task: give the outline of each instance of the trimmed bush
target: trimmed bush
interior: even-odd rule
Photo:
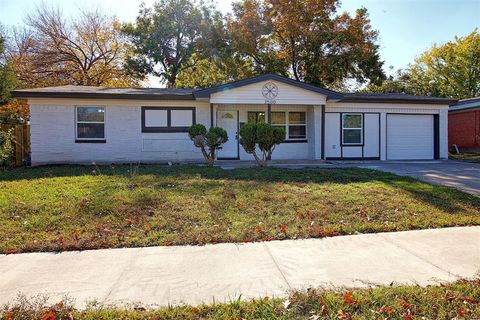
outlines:
[[[217,127],[209,128],[208,133],[204,125],[200,124],[195,124],[190,127],[188,132],[190,138],[193,142],[196,147],[201,149],[203,155],[209,166],[213,165],[215,161],[215,156],[216,152],[224,143],[228,141],[228,134],[224,129]]]
[[[276,146],[283,142],[285,138],[285,131],[283,128],[272,126],[271,124],[263,123],[254,124],[254,123],[244,124],[240,130],[240,143],[246,152],[253,155],[256,161],[259,166],[266,166]],[[257,153],[257,147],[262,153],[261,157]]]

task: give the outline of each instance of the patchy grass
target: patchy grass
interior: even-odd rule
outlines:
[[[480,163],[480,153],[476,153],[470,152],[471,153],[466,152],[468,153],[454,154],[450,154],[449,157],[450,159],[476,163]]]
[[[139,306],[122,309],[94,304],[83,310],[75,310],[67,300],[52,306],[47,305],[47,299],[21,297],[12,304],[0,309],[0,317],[5,320],[16,319],[47,319],[51,320],[90,319],[104,320],[115,319],[148,319],[152,320],[195,319],[317,319],[359,320],[364,319],[477,319],[480,314],[480,280],[462,280],[455,283],[423,288],[418,286],[407,286],[372,288],[352,291],[340,290],[315,290],[311,289],[306,292],[293,292],[288,299],[271,299],[267,298],[248,301],[235,301],[225,304],[167,307],[159,309],[150,309]]]
[[[359,168],[331,169],[312,168],[300,170],[262,168],[229,170],[195,166],[119,166],[103,167],[58,166],[4,171],[0,172],[0,252],[25,252],[165,245],[197,244],[331,236],[345,234],[404,230],[480,224],[480,198],[445,187],[435,186],[410,178],[382,172]]]

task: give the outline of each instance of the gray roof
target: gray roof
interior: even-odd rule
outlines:
[[[480,97],[474,97],[476,98],[465,99],[458,101],[458,103],[450,106],[449,111],[468,110],[466,109],[479,108],[480,106]]]
[[[457,100],[446,98],[427,96],[423,96],[401,93],[344,93],[343,95],[344,97],[339,101],[346,102],[393,102],[391,103],[399,102],[403,102],[435,104],[448,104],[455,103]]]
[[[274,74],[266,74],[237,81],[209,88],[201,89],[155,88],[118,88],[69,85],[65,86],[15,90],[11,92],[14,98],[85,98],[108,99],[125,99],[158,100],[194,100],[197,98],[209,98],[213,93],[231,89],[267,80],[272,80],[295,86],[304,89],[326,95],[328,100],[335,100],[343,102],[355,102],[362,103],[371,102],[402,103],[455,104],[457,100],[425,96],[418,96],[400,93],[343,93],[337,92]]]
[[[16,90],[12,91],[12,96],[18,98],[50,97],[59,98],[98,98],[102,99],[117,98],[127,98],[149,100],[161,99],[170,100],[195,100],[193,93],[196,89],[156,88],[119,88],[105,87],[85,86],[65,85],[67,86],[49,87],[41,88]]]

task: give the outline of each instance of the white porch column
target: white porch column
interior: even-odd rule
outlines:
[[[448,159],[448,151],[449,147],[448,136],[448,109],[443,109],[439,111],[439,135],[440,133],[439,140],[439,155],[440,159]]]
[[[314,129],[313,144],[314,150],[313,155],[315,160],[321,160],[321,144],[322,122],[322,106],[320,105],[314,105],[313,108],[313,120]]]
[[[211,103],[210,105],[212,126],[215,127],[217,126],[217,113],[218,105],[214,103]]]
[[[381,154],[380,160],[387,160],[387,146],[386,142],[387,132],[387,126],[386,121],[387,123],[387,117],[385,112],[380,113],[380,156]]]

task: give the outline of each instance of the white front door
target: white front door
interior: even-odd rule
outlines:
[[[222,147],[218,152],[217,158],[222,159],[238,159],[239,154],[238,153],[238,111],[232,111],[225,110],[221,111],[217,111],[217,126],[222,128],[227,131],[228,136],[228,140]]]

